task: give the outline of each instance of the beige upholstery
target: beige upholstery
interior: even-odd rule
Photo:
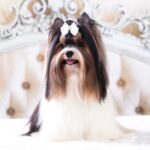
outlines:
[[[45,46],[34,46],[28,47],[23,49],[15,50],[11,52],[0,54],[0,117],[5,118],[28,117],[32,112],[34,108],[40,99],[41,93],[40,89],[41,85],[43,68],[44,64],[44,58],[45,60],[44,54]],[[120,114],[130,115],[137,114],[150,114],[150,94],[149,90],[150,80],[150,66],[140,61],[130,57],[125,56],[109,51],[107,51],[110,80],[110,89],[113,97],[116,101]]]
[[[147,64],[133,58],[125,56],[121,56],[117,54],[111,52],[111,54],[109,51],[108,57],[109,63],[110,69],[109,67],[110,73],[110,86],[111,92],[113,95],[115,99],[119,109],[119,113],[127,115],[140,114],[150,114],[150,94],[149,90],[150,80],[150,66]]]
[[[147,36],[149,36],[149,27],[148,20],[144,17],[145,20],[130,18],[134,21],[128,23],[129,20],[128,15],[132,17],[144,15],[150,10],[149,0],[138,1],[136,0],[115,0],[90,0],[95,5],[90,5],[92,9],[86,8],[90,13],[90,9],[95,16],[96,20],[99,20],[101,25],[106,23],[114,25],[110,28],[102,28],[103,34],[106,39],[105,45],[110,44],[106,49],[108,58],[108,67],[110,78],[110,90],[114,99],[115,99],[120,114],[128,115],[139,114],[150,114],[150,94],[149,90],[150,80],[150,62],[149,64],[129,56],[133,56],[140,48],[138,56],[141,57],[141,53],[145,58],[150,55],[147,47],[148,41]],[[21,24],[24,31],[26,32],[22,32],[20,38],[15,36],[19,34],[20,36],[20,31],[15,34],[10,38],[15,37],[13,41],[7,39],[3,34],[5,40],[2,39],[0,45],[0,118],[5,118],[28,117],[31,113],[41,97],[41,88],[42,75],[45,57],[44,58],[44,53],[46,45],[40,45],[39,41],[43,44],[47,35],[41,34],[46,22],[50,20],[48,17],[44,22],[42,21],[47,13],[47,16],[51,15],[51,19],[53,19],[54,15],[51,11],[53,11],[66,14],[67,6],[64,0],[49,0],[49,6],[46,6],[41,2],[37,0],[30,0],[29,4],[24,5],[23,7],[28,9],[23,9],[25,14],[23,18],[25,22]],[[15,23],[15,10],[12,14],[12,10],[8,10],[8,6],[15,4],[17,7],[16,12],[20,10],[19,6],[28,1],[24,0],[8,0],[4,1],[0,0],[1,3],[0,8],[0,26],[0,33],[11,31],[19,30],[21,26],[15,26],[22,21],[18,19],[21,17],[22,11],[17,18],[19,21]],[[125,11],[117,13],[116,9],[111,8],[117,4],[122,5],[128,12],[126,17]],[[79,9],[75,15],[79,15],[79,11],[83,11],[84,7],[80,0],[71,0],[77,2]],[[127,50],[129,55],[130,51],[132,53],[128,56],[123,54],[115,53],[115,48],[121,52],[123,48],[126,54]],[[124,21],[125,17],[127,22],[123,22],[124,26],[120,27],[122,23],[116,21],[122,20]],[[130,33],[130,35],[117,32],[118,29],[126,33]],[[131,39],[131,35],[135,35],[137,37],[141,36],[140,39],[133,37]],[[92,6],[102,6],[102,11],[96,7]],[[22,46],[22,48],[15,49],[18,44]],[[72,4],[69,8],[76,6],[73,2]],[[40,2],[35,5],[32,9],[34,2]],[[45,7],[46,12],[41,13],[44,8]],[[27,24],[30,24],[30,28],[26,28]],[[144,36],[145,36],[146,41],[142,41]],[[30,23],[27,21],[34,21],[36,22]],[[104,22],[101,24],[100,20],[104,20]],[[125,16],[124,19],[118,19]],[[57,11],[57,7],[61,10]],[[11,51],[7,50],[11,47]],[[34,34],[37,31],[41,32]],[[141,43],[145,43],[142,46]],[[112,48],[114,52],[110,50]],[[127,45],[128,49],[125,48]],[[39,10],[39,12],[35,10]]]
[[[43,47],[39,46],[34,46],[21,50],[17,50],[9,53],[1,54],[0,57],[0,110],[0,117],[26,117],[30,115],[39,99],[40,99],[40,89],[42,73],[44,61],[44,54]]]

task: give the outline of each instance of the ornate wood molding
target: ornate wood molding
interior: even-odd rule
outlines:
[[[85,11],[99,23],[100,29],[105,39],[115,39],[120,40],[124,40],[130,44],[142,49],[150,50],[150,15],[146,14],[145,16],[135,17],[129,17],[127,12],[122,5],[118,5],[113,8],[118,14],[117,16],[111,24],[107,24],[109,23],[102,21],[104,20],[97,19],[99,14],[102,10],[102,5],[93,3],[92,0],[80,0],[80,5],[82,2],[82,8],[79,4],[78,1],[74,0],[67,0],[51,1],[53,2],[46,0],[24,0],[19,7],[15,6],[16,5],[9,6],[9,8],[13,14],[15,14],[12,20],[6,24],[4,25],[0,25],[0,41],[2,46],[1,45],[0,52],[3,46],[5,46],[8,39],[13,39],[18,40],[18,38],[29,35],[34,34],[36,35],[43,34],[47,35],[47,33],[49,26],[52,22],[55,17],[58,16],[65,19],[72,16],[76,16],[80,15],[83,11]],[[139,36],[137,37],[136,37],[129,33],[123,33],[121,29],[132,23],[136,24],[138,27],[139,32]]]

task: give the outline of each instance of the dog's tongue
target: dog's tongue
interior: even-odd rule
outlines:
[[[67,59],[66,62],[69,66],[70,65],[74,64],[74,60],[72,59]]]

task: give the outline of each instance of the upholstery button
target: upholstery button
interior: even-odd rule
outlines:
[[[135,112],[138,114],[144,114],[144,110],[142,106],[138,106],[135,108]]]
[[[30,89],[30,83],[28,82],[23,82],[22,85],[23,89]]]
[[[44,56],[41,54],[40,53],[37,57],[37,60],[41,62],[42,61],[44,60]]]
[[[13,116],[15,113],[15,109],[11,107],[9,107],[6,111],[9,116]]]
[[[125,86],[125,83],[126,85],[124,78],[123,80],[122,78],[118,80],[117,85],[121,87]]]

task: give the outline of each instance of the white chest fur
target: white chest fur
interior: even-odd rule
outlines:
[[[99,103],[98,101],[90,101],[88,96],[88,100],[80,98],[77,86],[78,82],[76,76],[71,76],[68,81],[67,86],[67,96],[61,99],[53,99],[49,101],[43,99],[41,103],[40,114],[40,118],[42,122],[42,126],[40,132],[40,136],[46,138],[50,140],[80,140],[84,139],[91,140],[112,139],[121,136],[122,133],[119,127],[116,123],[115,120],[115,116],[116,114],[114,106],[110,96],[107,97],[104,102]]]

